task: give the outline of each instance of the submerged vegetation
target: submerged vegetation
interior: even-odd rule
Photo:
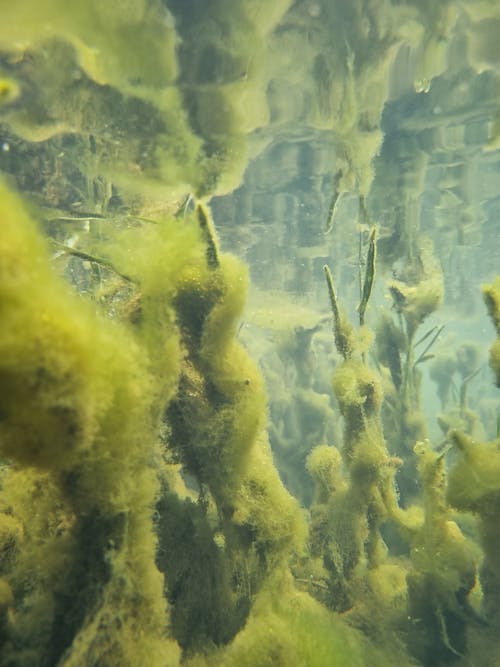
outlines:
[[[473,225],[471,195],[458,154],[456,130],[437,125],[437,101],[424,132],[402,126],[384,141],[382,111],[395,99],[414,99],[401,81],[411,76],[412,95],[430,95],[457,75],[462,96],[475,69],[489,107],[489,135],[471,129],[464,151],[478,134],[490,154],[498,142],[498,49],[487,23],[500,21],[495,3],[366,2],[265,0],[76,2],[21,0],[2,9],[0,28],[0,665],[7,667],[175,667],[266,667],[498,665],[500,608],[500,448],[497,401],[489,386],[500,385],[500,277],[482,286],[483,302],[497,338],[488,342],[492,382],[477,341],[447,338],[446,303],[451,280],[444,256],[420,210],[428,154],[450,143],[454,148],[445,194],[467,210],[453,228],[460,248]],[[258,294],[263,309],[270,294],[252,289],[246,264],[221,244],[212,213],[241,181],[245,170],[283,139],[282,167],[300,129],[299,146],[321,147],[306,163],[325,203],[311,227],[294,228],[287,197],[279,199],[289,252],[304,234],[300,279],[321,282],[319,303],[307,311],[281,303],[272,326],[246,327],[248,292]],[[466,39],[470,56],[458,74],[446,61],[458,48]],[[232,228],[245,233],[243,191]],[[263,327],[276,336],[264,355],[258,346]],[[353,245],[356,265],[346,280]],[[303,168],[291,181],[300,188]],[[429,395],[440,405],[429,411]]]

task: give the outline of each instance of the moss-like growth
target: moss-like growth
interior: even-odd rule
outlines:
[[[442,274],[432,253],[432,244],[422,238],[418,256],[408,260],[408,265],[402,273],[401,279],[390,282],[388,287],[394,303],[395,310],[403,316],[406,326],[406,333],[409,341],[413,342],[414,334],[423,321],[438,308],[442,301],[443,295],[443,289]]]
[[[371,646],[360,633],[344,624],[339,617],[331,615],[324,607],[304,593],[293,590],[287,581],[273,581],[268,590],[259,595],[247,625],[230,647],[225,652],[217,652],[207,663],[195,660],[188,663],[189,667],[232,667],[238,665],[249,667],[299,667],[303,665],[314,667],[354,665],[367,665],[380,666],[395,662],[404,666],[412,664],[396,646],[383,651]]]
[[[416,447],[419,472],[423,486],[424,524],[412,540],[411,559],[413,568],[408,574],[408,619],[409,647],[413,654],[425,665],[439,665],[456,660],[467,652],[466,628],[468,615],[472,617],[468,596],[475,584],[476,574],[476,556],[474,550],[464,537],[456,523],[450,519],[445,497],[445,478],[444,457],[432,451],[427,443],[419,443]]]
[[[15,582],[14,603],[16,609],[7,646],[8,660],[23,665],[36,650],[38,664],[140,664],[153,648],[155,665],[176,664],[178,655],[177,645],[165,636],[166,603],[161,594],[161,575],[153,562],[156,543],[151,518],[152,506],[159,488],[151,463],[159,453],[150,409],[156,384],[147,370],[148,362],[129,332],[105,320],[52,273],[44,243],[16,197],[2,187],[0,216],[3,230],[0,246],[0,307],[2,314],[0,384],[4,400],[0,432],[1,454],[19,466],[34,466],[35,472],[7,470],[2,489],[2,507],[13,515],[23,528],[12,559],[7,565],[8,580]],[[31,505],[37,504],[41,513],[32,515]]]
[[[478,369],[478,350],[467,344],[435,369],[440,399],[449,402],[453,372],[461,378],[458,415],[439,416],[442,427],[457,447],[446,497],[444,455],[413,443],[426,437],[426,426],[419,403],[422,364],[441,329],[431,330],[415,343],[417,329],[442,301],[442,279],[429,247],[418,235],[418,205],[424,180],[425,145],[441,133],[410,125],[386,136],[412,135],[389,169],[397,185],[396,224],[383,229],[379,245],[386,260],[398,260],[390,287],[396,317],[385,317],[378,331],[376,368],[370,367],[368,330],[363,327],[375,275],[375,230],[370,237],[359,307],[360,331],[353,328],[338,303],[331,275],[327,274],[337,352],[333,391],[345,434],[339,449],[321,444],[309,454],[307,466],[315,485],[308,540],[305,513],[281,484],[266,434],[266,396],[260,371],[237,339],[249,280],[243,264],[220,249],[208,208],[194,199],[237,187],[250,156],[284,136],[283,166],[300,143],[295,176],[302,181],[309,136],[320,150],[310,183],[321,190],[334,179],[327,231],[334,231],[340,193],[358,193],[361,223],[368,223],[367,199],[383,134],[379,121],[388,96],[396,102],[401,71],[414,70],[416,90],[429,92],[430,81],[467,36],[475,64],[496,59],[494,0],[461,6],[418,0],[394,3],[268,0],[129,0],[21,1],[3,6],[0,28],[1,169],[43,206],[55,257],[15,196],[0,185],[0,662],[12,667],[215,666],[412,664],[400,641],[425,665],[482,659],[470,649],[486,622],[469,604],[470,592],[479,598],[492,636],[500,614],[498,441],[479,445],[461,432],[447,433],[453,424],[472,434],[476,419],[466,404],[468,386]],[[328,380],[313,381],[311,336],[319,330],[320,315],[307,330],[293,308],[296,391],[280,381],[281,432],[290,468],[297,470],[314,443],[337,442]],[[474,520],[450,515],[447,504],[477,515],[484,556],[480,588],[475,586]],[[483,290],[494,325],[499,333],[500,282]],[[405,483],[400,505],[394,477],[404,455]],[[500,386],[500,342],[491,349],[491,365]],[[405,509],[417,490],[422,479],[424,505]],[[440,158],[435,170],[467,171]],[[486,71],[479,82],[491,91],[496,78]],[[453,121],[442,145],[457,140]],[[53,268],[58,267],[78,289],[70,289]],[[450,197],[468,188],[442,185]],[[332,347],[321,358],[327,378]],[[457,232],[462,243],[467,212]],[[292,435],[304,438],[292,452]],[[456,71],[462,92],[468,80]]]
[[[131,0],[122,6],[112,1],[104,6],[97,2],[75,2],[70,7],[59,0],[46,0],[35,7],[29,0],[24,0],[15,6],[5,8],[0,36],[0,46],[11,49],[13,44],[36,45],[53,37],[69,41],[76,48],[80,65],[95,80],[101,84],[114,85],[125,90],[138,89],[148,90],[151,86],[161,86],[173,81],[176,74],[176,64],[174,55],[175,35],[172,24],[167,19],[166,13],[156,1],[148,5],[142,0]],[[134,40],[134,49],[130,48],[130,39]]]
[[[142,229],[139,243],[137,227],[120,234],[120,245],[104,244],[105,263],[130,284],[120,311],[129,318],[123,324],[109,321],[62,282],[51,270],[43,240],[15,196],[3,189],[1,214],[4,232],[0,246],[0,307],[5,325],[0,333],[2,406],[0,429],[1,455],[12,463],[4,469],[1,493],[1,570],[13,591],[13,601],[7,595],[4,609],[14,605],[16,616],[2,616],[3,641],[10,660],[22,664],[37,652],[37,664],[92,665],[178,664],[179,649],[166,632],[169,622],[167,598],[172,606],[172,632],[186,653],[229,641],[245,621],[254,592],[278,566],[285,568],[292,552],[303,549],[306,525],[297,505],[280,483],[264,433],[265,399],[261,375],[234,336],[245,299],[246,271],[238,260],[218,253],[208,210],[199,207],[189,222],[165,221]],[[196,479],[199,500],[196,506],[172,470],[171,459],[181,461],[186,475]],[[199,594],[202,589],[214,608],[200,626]],[[184,576],[199,561],[198,576]],[[29,516],[32,502],[40,509],[35,517]],[[154,508],[160,518],[153,524]]]
[[[403,378],[402,371],[402,360],[401,358],[405,351],[407,342],[405,334],[396,324],[390,314],[386,313],[381,316],[376,328],[376,349],[377,359],[381,364],[389,369],[392,382],[396,391],[400,390]]]
[[[496,376],[496,383],[500,388],[500,278],[497,278],[493,284],[488,286],[483,287],[483,295],[488,311],[496,330],[498,337],[490,349],[490,364]]]
[[[341,457],[339,451],[334,447],[324,445],[320,445],[312,451],[307,460],[307,468],[315,483],[316,494],[315,503],[323,505],[328,502],[332,495],[343,487],[344,483],[341,473]]]
[[[478,515],[480,520],[480,535],[484,556],[480,574],[483,593],[483,609],[486,617],[496,623],[500,617],[500,571],[497,554],[500,542],[498,531],[500,500],[500,457],[498,449],[498,441],[482,444],[475,442],[468,436],[457,431],[451,434],[452,441],[462,455],[450,472],[447,493],[447,498],[452,506],[462,511],[472,512]]]
[[[260,372],[236,338],[237,325],[246,299],[247,275],[245,267],[233,257],[219,251],[209,210],[199,203],[194,214],[183,223],[173,220],[139,230],[133,229],[123,233],[118,249],[108,248],[116,265],[123,268],[140,286],[137,292],[138,316],[134,318],[134,328],[153,358],[163,359],[165,341],[180,356],[164,359],[155,371],[160,382],[167,369],[177,370],[175,390],[164,384],[161,395],[171,397],[161,415],[165,431],[165,457],[179,462],[199,496],[197,509],[189,498],[178,500],[167,483],[157,507],[160,514],[173,515],[159,520],[160,568],[167,573],[166,593],[173,606],[173,624],[175,635],[188,654],[210,641],[218,644],[227,642],[243,623],[250,608],[250,590],[257,590],[276,565],[284,566],[293,550],[300,550],[305,540],[305,525],[297,504],[286,492],[277,475],[263,430],[265,423],[265,396]],[[200,587],[216,606],[210,613],[210,621],[201,623],[198,599]],[[196,536],[177,539],[176,534],[184,523],[196,525]],[[205,555],[194,577],[183,574],[197,562],[192,551]],[[202,574],[207,566],[211,574]]]
[[[326,269],[328,289],[333,312],[335,341],[343,360],[335,370],[333,378],[333,388],[344,422],[344,435],[341,456],[348,479],[342,480],[336,456],[323,447],[312,451],[307,464],[316,483],[316,503],[311,510],[313,523],[311,547],[313,555],[321,557],[328,577],[327,594],[322,596],[327,604],[339,610],[354,609],[354,615],[367,618],[371,613],[363,608],[362,591],[370,588],[372,579],[379,587],[384,588],[381,568],[385,568],[387,551],[381,532],[383,524],[396,520],[398,513],[394,474],[401,461],[389,456],[382,431],[381,412],[383,394],[379,376],[366,365],[363,327],[357,337],[338,305],[331,275]],[[383,571],[390,577],[390,568]]]
[[[417,340],[416,335],[420,326],[440,305],[443,294],[443,278],[430,242],[426,239],[419,239],[418,248],[413,249],[410,245],[407,249],[409,257],[397,274],[400,279],[391,281],[388,286],[397,318],[386,313],[381,316],[377,328],[377,359],[387,373],[385,402],[383,408],[383,423],[388,440],[389,452],[403,459],[403,464],[398,474],[398,482],[403,504],[407,507],[419,493],[419,483],[416,471],[417,463],[414,454],[415,442],[427,438],[427,427],[421,408],[421,365],[433,358],[433,348],[444,327],[433,327]]]

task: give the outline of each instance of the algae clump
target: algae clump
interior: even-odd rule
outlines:
[[[422,190],[426,166],[467,175],[458,151],[453,166],[427,159],[428,144],[456,142],[462,115],[444,114],[437,88],[455,78],[441,75],[467,39],[476,69],[496,62],[493,2],[434,5],[424,0],[401,3],[340,2],[136,0],[100,2],[22,1],[3,8],[0,30],[1,166],[41,206],[50,247],[13,193],[0,187],[0,657],[9,667],[175,665],[296,665],[463,664],[480,659],[479,642],[495,633],[500,612],[498,437],[484,444],[466,403],[469,381],[480,372],[481,357],[469,343],[438,359],[431,370],[445,414],[438,417],[445,439],[431,447],[420,403],[426,363],[443,326],[434,326],[417,341],[416,331],[441,305],[444,283],[432,248],[418,232]],[[303,483],[304,459],[315,489],[311,507],[303,510],[281,482],[266,433],[267,397],[261,372],[238,338],[250,276],[244,264],[220,249],[208,206],[196,199],[238,187],[249,157],[267,148],[281,156],[284,176],[294,186],[273,212],[286,217],[286,241],[310,234],[297,203],[306,165],[311,167],[314,198],[334,183],[326,230],[336,236],[333,251],[342,285],[349,264],[339,212],[358,197],[360,226],[359,271],[366,265],[355,329],[340,306],[328,271],[335,336],[322,357],[322,383],[315,383],[312,339],[325,321],[319,314],[306,330],[293,303],[294,331],[275,374],[277,426],[284,447],[279,467],[284,480]],[[432,123],[387,127],[387,145],[397,140],[405,150],[389,154],[398,200],[388,202],[396,221],[382,224],[379,243],[372,227],[366,254],[361,246],[377,192],[372,187],[377,153],[383,151],[382,110],[391,124],[394,105],[404,98],[406,108],[432,99]],[[394,271],[389,287],[394,313],[383,313],[373,359],[365,321],[374,279],[377,246]],[[254,190],[248,200],[243,188],[234,199],[258,218],[271,200]],[[482,290],[498,335],[500,279]],[[490,363],[500,386],[499,339],[491,348]],[[461,378],[459,416],[450,410],[456,374]],[[467,91],[466,54],[453,71]],[[480,79],[497,90],[498,77],[482,70]],[[299,385],[294,395],[287,381],[290,365]],[[463,192],[453,178],[445,193]],[[74,290],[57,275],[57,266],[75,286]],[[284,182],[273,173],[265,188]],[[499,131],[495,112],[491,148]],[[235,207],[238,223],[247,214]]]
[[[0,244],[0,310],[3,324],[0,336],[0,385],[3,398],[0,431],[1,455],[13,463],[2,471],[2,518],[12,514],[17,525],[2,536],[12,553],[5,573],[13,588],[15,613],[9,618],[7,635],[2,648],[7,660],[16,664],[78,664],[127,665],[148,664],[177,664],[178,648],[165,634],[166,603],[162,595],[162,577],[154,562],[156,542],[152,524],[152,507],[159,488],[152,464],[157,452],[157,440],[149,409],[154,388],[144,355],[128,332],[95,312],[93,306],[77,296],[52,271],[44,241],[16,196],[2,186],[0,210],[2,233]]]
[[[109,259],[98,260],[116,275],[101,306],[76,294],[53,272],[46,244],[16,196],[3,187],[1,214],[4,232],[0,246],[0,310],[4,326],[0,335],[2,407],[0,441],[2,460],[0,503],[1,571],[5,579],[1,639],[5,655],[16,664],[104,665],[177,664],[180,657],[178,642],[185,655],[230,641],[248,616],[254,596],[277,568],[285,569],[293,553],[302,550],[306,531],[303,513],[279,480],[265,435],[265,396],[260,372],[234,337],[246,294],[246,270],[237,259],[219,252],[208,210],[201,203],[185,224],[171,218],[114,233],[99,248]],[[200,589],[215,603],[200,625]],[[39,511],[32,517],[30,507],[35,503]]]

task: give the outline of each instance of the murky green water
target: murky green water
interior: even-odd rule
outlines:
[[[8,667],[157,667],[175,666],[322,667],[355,665],[492,666],[499,664],[500,546],[500,277],[499,167],[500,163],[500,8],[496,1],[352,0],[127,0],[123,1],[3,0],[0,9],[0,665]]]

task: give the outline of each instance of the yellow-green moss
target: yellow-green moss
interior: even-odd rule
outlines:
[[[143,0],[128,0],[124,3],[74,2],[69,6],[60,0],[43,0],[35,5],[29,0],[22,0],[18,4],[3,8],[0,35],[0,44],[7,49],[24,49],[28,46],[37,45],[53,37],[70,41],[77,51],[81,66],[97,83],[115,85],[120,88],[125,89],[165,85],[172,82],[176,76],[175,45],[175,33],[167,11],[162,8],[159,2],[147,3]],[[135,48],[129,48],[132,40]]]
[[[307,532],[305,518],[296,500],[291,497],[281,482],[274,466],[269,445],[264,435],[261,435],[250,452],[248,465],[248,469],[236,494],[234,519],[235,525],[247,527],[254,535],[255,548],[269,567],[286,562],[292,552],[298,553],[303,551]]]
[[[357,667],[373,667],[397,663],[405,667],[412,664],[395,646],[382,650],[374,648],[355,630],[346,625],[340,618],[330,613],[321,605],[305,594],[273,583],[269,589],[259,595],[248,623],[231,645],[225,651],[217,652],[206,660],[198,659],[188,662],[189,667],[232,667],[237,665],[247,667],[320,667],[343,667],[348,664]]]
[[[168,456],[174,456],[199,485],[200,503],[197,509],[188,501],[176,500],[167,488],[157,508],[173,516],[159,520],[160,564],[172,581],[167,582],[166,592],[175,591],[176,603],[173,613],[173,628],[184,650],[191,653],[203,641],[226,642],[243,622],[248,612],[249,597],[243,582],[253,590],[262,586],[270,572],[286,564],[292,553],[303,550],[306,530],[304,518],[297,504],[284,488],[275,469],[264,432],[266,412],[262,377],[256,365],[236,339],[238,323],[245,303],[248,278],[246,268],[233,257],[220,253],[208,209],[198,203],[195,214],[183,220],[167,220],[119,235],[119,246],[105,246],[104,252],[111,255],[114,264],[136,282],[136,311],[130,325],[151,359],[159,362],[150,372],[161,379],[167,360],[163,360],[165,340],[180,351],[177,361],[174,393],[162,390],[165,408],[162,417],[168,436]],[[208,595],[233,609],[234,617],[230,624],[225,619],[229,611],[215,608],[210,614],[211,621],[196,624],[199,607],[197,587],[202,587]],[[172,528],[183,521],[196,525],[196,536],[177,538]],[[212,569],[206,577],[199,568],[203,566],[189,548],[206,553],[205,566]],[[185,580],[184,568],[194,567],[193,579]],[[164,553],[180,561],[170,563]]]
[[[485,443],[477,443],[467,436],[458,432],[454,432],[451,437],[461,453],[461,457],[452,468],[448,483],[447,496],[450,503],[455,507],[464,511],[472,511],[487,515],[497,511],[497,507],[500,502],[500,455],[497,442]]]
[[[137,665],[154,646],[149,663],[176,665],[179,649],[165,636],[166,604],[162,594],[162,576],[153,562],[156,545],[151,516],[159,485],[151,463],[157,455],[157,427],[149,409],[155,398],[155,381],[148,371],[149,363],[129,331],[95,313],[95,308],[76,295],[52,272],[44,242],[17,198],[2,186],[0,209],[2,232],[0,244],[0,310],[4,326],[0,333],[0,386],[4,401],[0,432],[0,454],[26,470],[7,469],[3,479],[2,505],[23,526],[14,557],[8,568],[8,580],[24,584],[15,590],[16,604],[21,604],[23,587],[35,584],[30,603],[15,617],[12,633],[20,636],[20,646],[28,649],[45,637],[37,648],[41,661],[56,662],[67,649],[65,664]],[[11,648],[11,660],[16,660],[16,648]],[[32,508],[38,506],[40,513],[33,516]]]
[[[412,567],[408,573],[408,615],[409,649],[424,665],[447,661],[458,655],[463,655],[467,652],[466,624],[466,612],[470,609],[468,597],[476,582],[476,554],[470,542],[465,538],[456,522],[452,520],[446,502],[444,457],[431,450],[429,443],[421,442],[416,445],[415,450],[418,460],[418,467],[423,487],[424,522],[412,540],[411,557]]]
[[[416,286],[411,285],[409,286],[401,282],[395,281],[389,284],[389,288],[394,299],[396,307],[403,315],[407,323],[410,334],[416,331],[425,318],[437,309],[441,303],[443,294],[443,290],[441,277],[439,276],[420,281]]]
[[[16,81],[8,77],[2,77],[0,74],[0,105],[7,104],[14,101],[18,98],[20,91],[19,86]]]
[[[356,407],[363,408],[370,414],[377,411],[380,407],[382,398],[382,394],[379,379],[375,373],[359,360],[352,360],[342,364],[336,369],[333,379],[333,388],[343,414],[350,409]]]
[[[500,277],[495,280],[493,284],[489,285],[483,287],[483,295],[487,308],[488,312],[496,330],[498,338],[493,344],[490,349],[490,364],[495,374],[497,386],[500,386]]]
[[[341,455],[337,448],[325,445],[319,445],[313,449],[307,458],[306,466],[315,483],[315,503],[326,503],[337,490],[342,489],[344,485],[341,473]]]

